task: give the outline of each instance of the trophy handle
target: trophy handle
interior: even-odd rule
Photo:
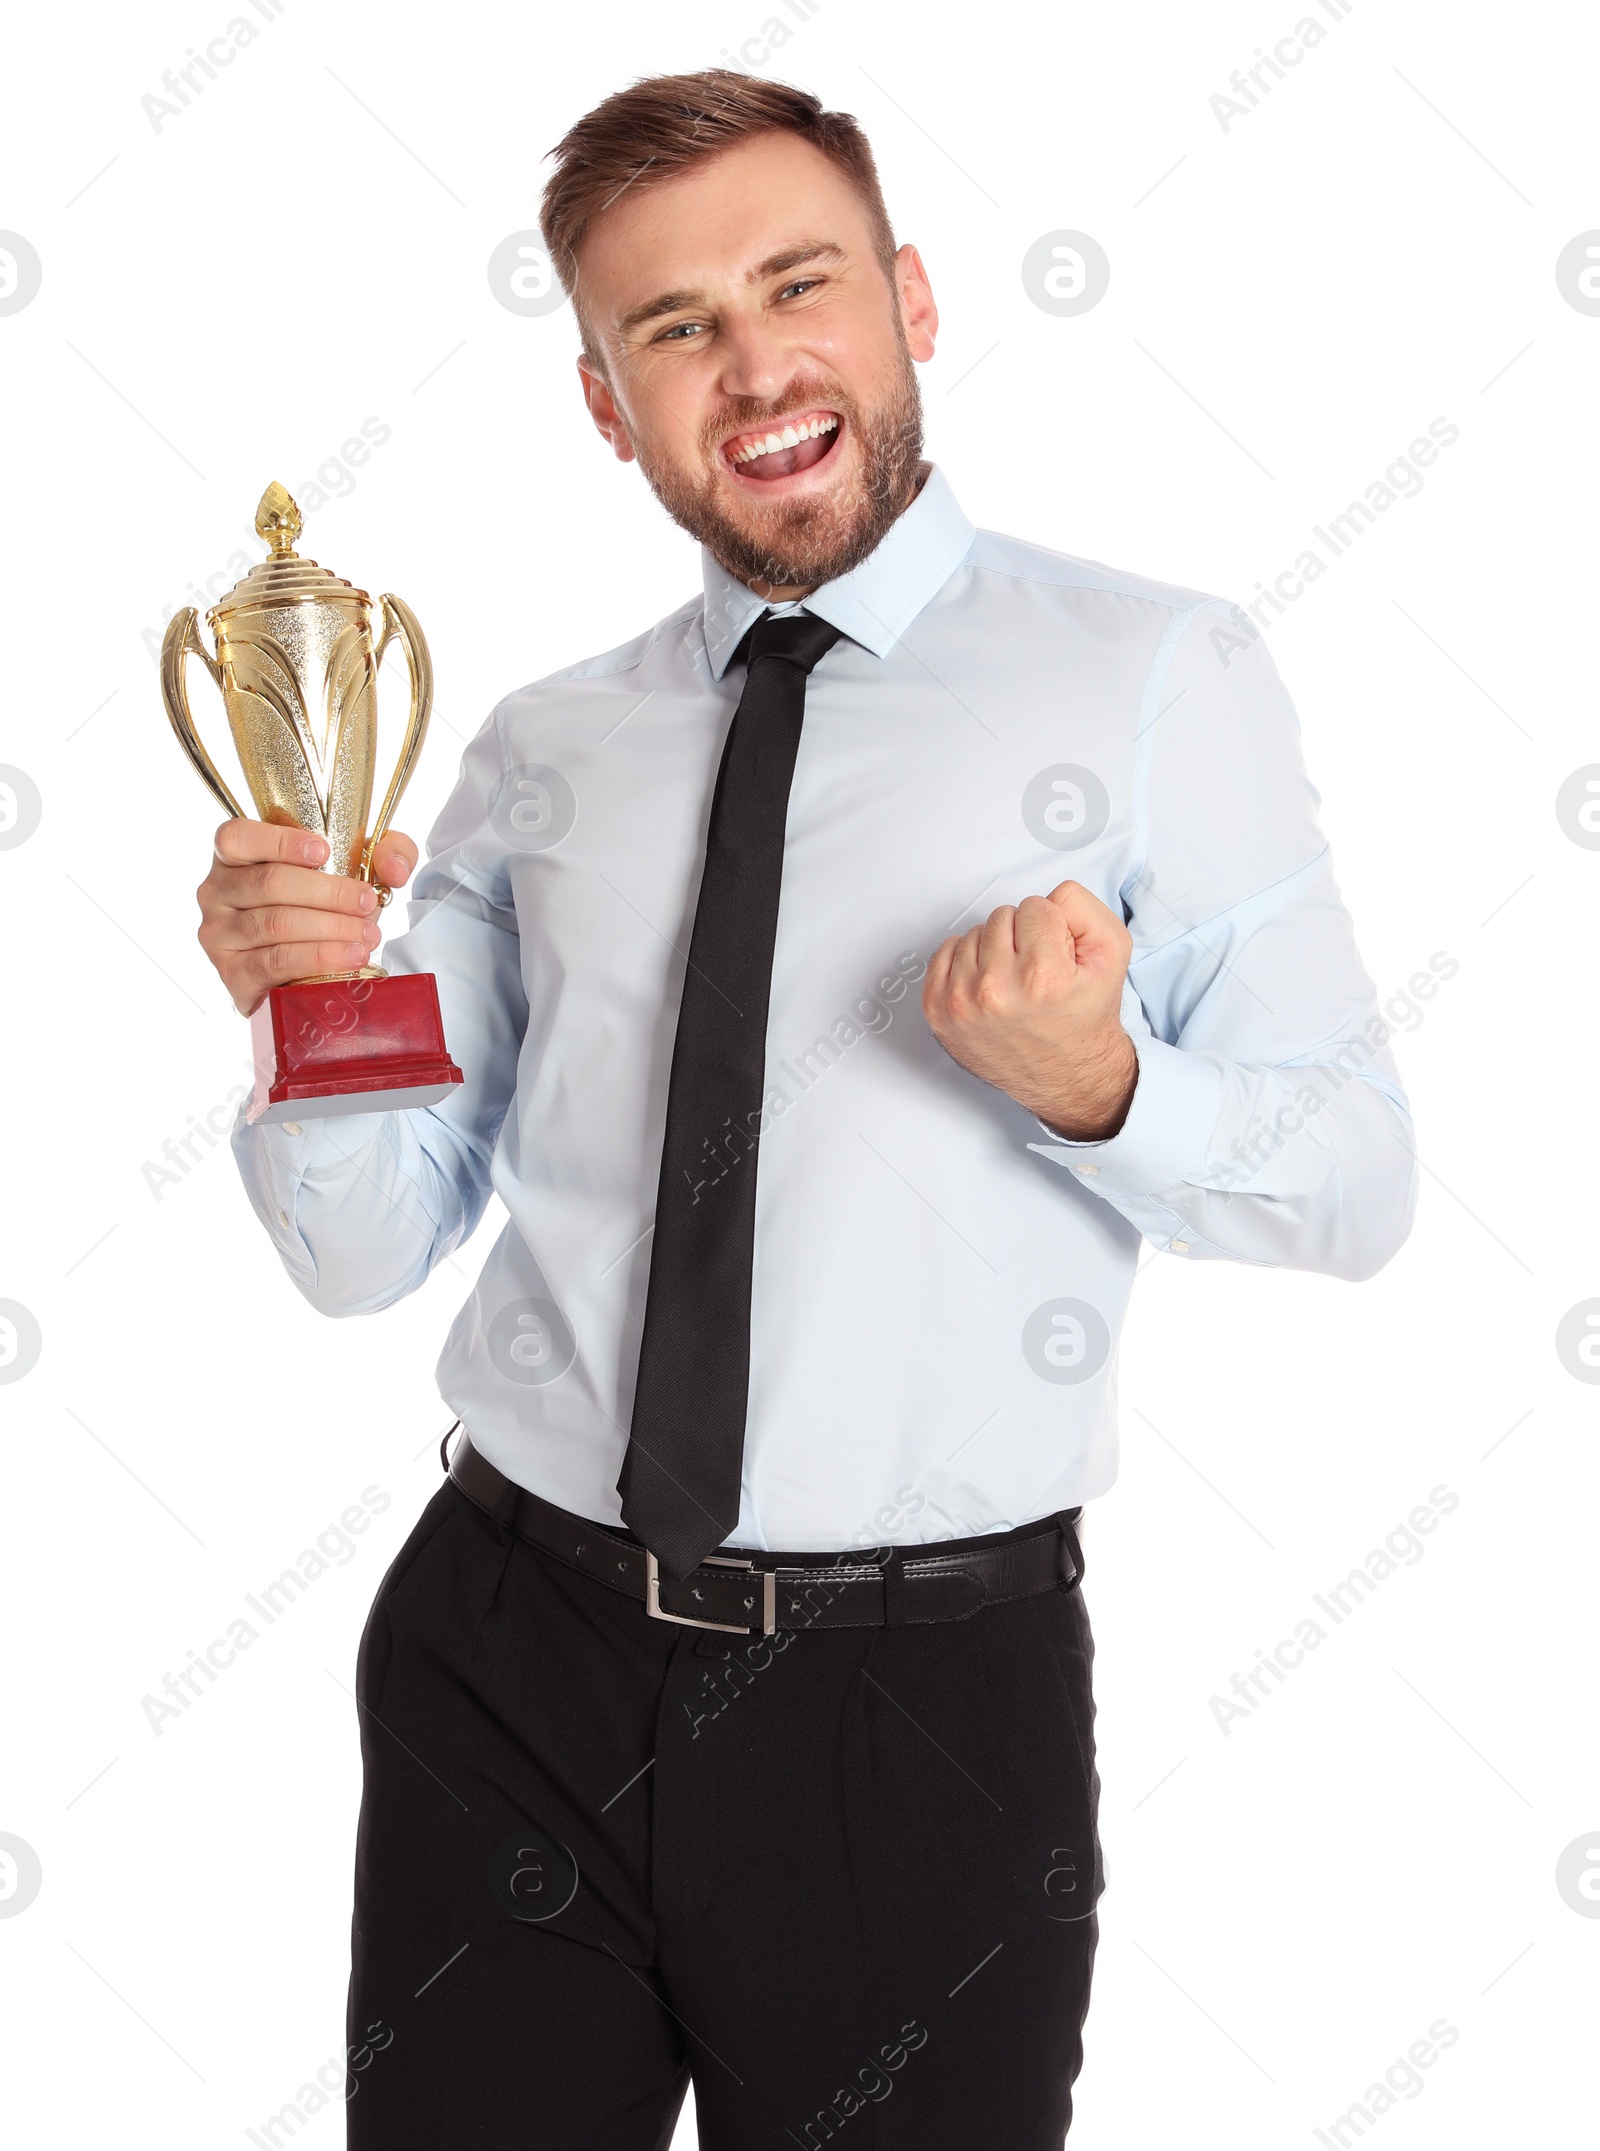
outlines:
[[[245,812],[221,777],[194,726],[186,689],[186,658],[191,652],[201,660],[221,692],[222,678],[220,665],[206,650],[198,632],[198,616],[194,608],[185,608],[173,617],[164,635],[160,664],[160,683],[163,702],[174,732],[193,767],[230,817],[244,818]]]
[[[411,609],[396,596],[384,593],[379,599],[385,627],[374,656],[375,673],[392,641],[399,642],[406,656],[411,688],[411,701],[404,742],[398,762],[363,853],[360,878],[373,883],[372,858],[408,783],[426,735],[433,697],[432,661],[420,625]]]

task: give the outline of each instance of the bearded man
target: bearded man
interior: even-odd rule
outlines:
[[[380,1588],[357,1671],[364,1753],[349,2038],[364,2057],[348,2125],[356,2151],[661,2151],[692,2079],[703,2146],[1060,2147],[1070,2122],[1102,1886],[1081,1512],[1115,1477],[1115,1350],[1141,1240],[1185,1263],[1220,1257],[1365,1278],[1404,1240],[1415,1195],[1406,1108],[1316,821],[1292,709],[1251,621],[1226,602],[974,529],[924,448],[914,367],[933,355],[938,314],[917,249],[896,244],[860,128],[785,85],[717,72],[640,82],[579,120],[556,150],[542,227],[584,340],[577,368],[591,421],[702,549],[703,590],[636,640],[507,696],[468,748],[390,966],[434,973],[463,1085],[436,1108],[240,1128],[235,1150],[255,1208],[302,1293],[336,1316],[394,1304],[471,1234],[493,1188],[510,1216],[444,1346],[439,1386],[460,1423],[442,1483]],[[319,872],[321,839],[240,819],[224,826],[202,895],[202,942],[242,1011],[277,981],[366,963],[379,938],[372,890]],[[375,862],[380,881],[403,883],[417,852],[392,835]]]

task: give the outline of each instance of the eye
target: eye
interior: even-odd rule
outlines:
[[[693,321],[676,323],[657,337],[655,341],[689,340],[703,331],[705,324]]]
[[[817,277],[799,279],[783,288],[779,294],[780,299],[814,288],[824,280]]]

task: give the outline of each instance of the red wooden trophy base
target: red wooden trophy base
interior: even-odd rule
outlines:
[[[464,1080],[445,1047],[436,983],[432,974],[399,974],[387,977],[301,982],[273,988],[251,1017],[256,1086],[245,1115],[249,1123],[387,1111],[434,1104]]]

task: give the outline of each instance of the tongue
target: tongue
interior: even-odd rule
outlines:
[[[813,466],[831,448],[835,435],[831,432],[804,439],[795,446],[766,454],[741,467],[744,476],[759,479],[773,479],[785,477]]]

